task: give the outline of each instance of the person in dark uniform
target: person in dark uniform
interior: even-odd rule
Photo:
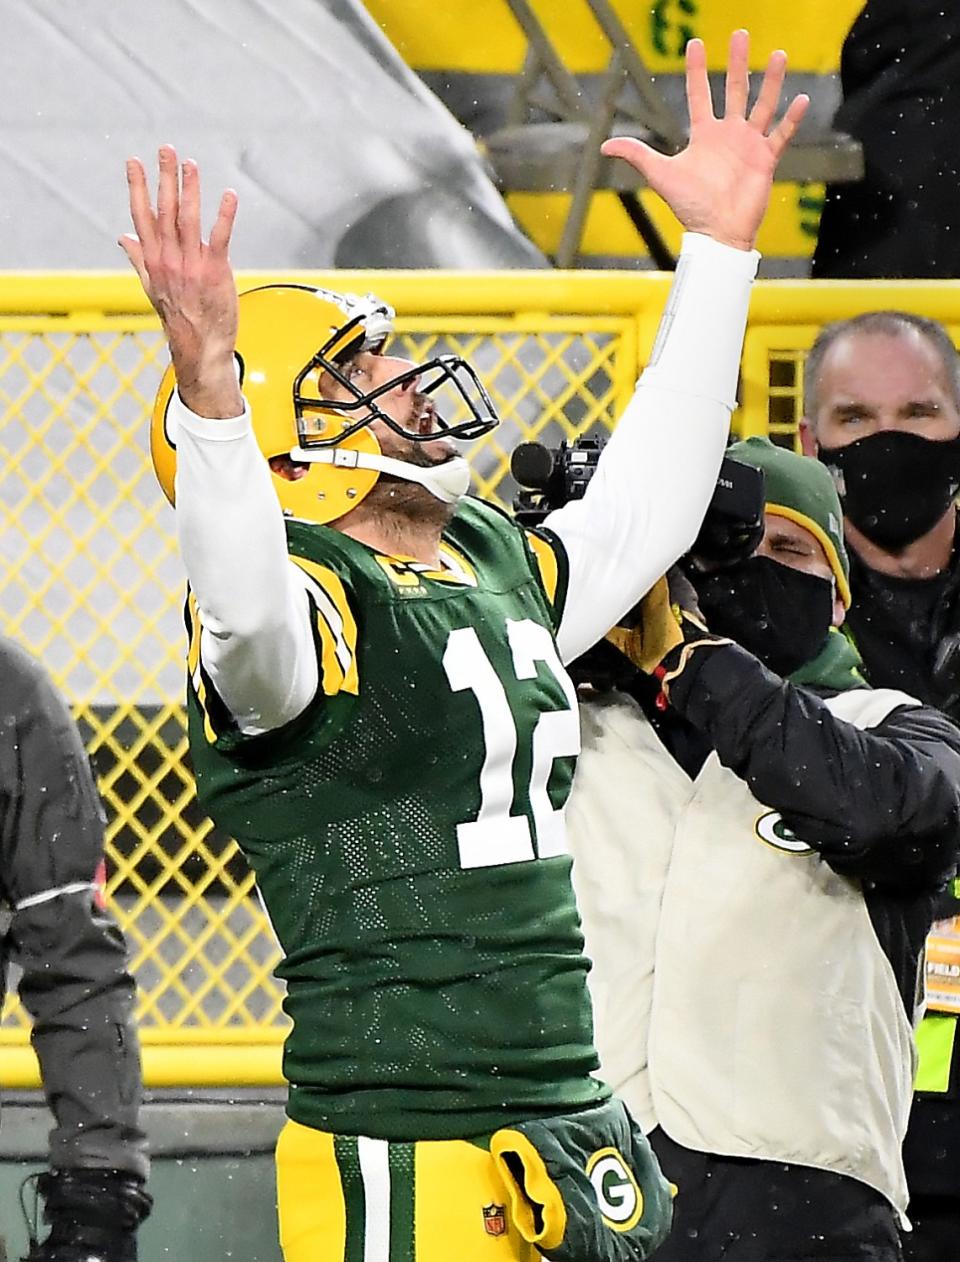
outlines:
[[[44,1092],[56,1124],[50,1135],[49,1169],[38,1180],[50,1230],[44,1242],[33,1241],[28,1262],[137,1262],[136,1230],[153,1203],[144,1186],[149,1171],[145,1137],[137,1121],[142,1092],[139,1047],[133,1020],[135,984],[128,970],[125,940],[103,904],[104,816],[81,737],[64,702],[40,664],[11,641],[0,639],[0,897],[4,909],[0,923],[0,1001],[9,961],[20,966],[19,997],[33,1019],[32,1042],[40,1064]]]
[[[956,499],[960,483],[960,360],[946,330],[939,323],[901,311],[880,311],[825,326],[809,353],[805,371],[804,448],[831,469],[843,502],[845,542],[850,553],[853,602],[846,620],[873,686],[900,688],[960,723],[960,570]],[[956,880],[941,896],[927,950],[928,1011],[918,1033],[920,1065],[905,1152],[913,1231],[904,1237],[905,1255],[912,1262],[952,1262],[960,1253],[960,1052],[957,1047],[960,986],[950,981],[952,965],[960,958],[960,902]]]
[[[811,271],[816,278],[951,278],[960,274],[960,202],[956,195],[960,161],[955,136],[960,100],[960,7],[937,0],[868,0],[847,35],[840,60],[843,102],[834,119],[836,128],[857,138],[864,148],[865,172],[862,182],[829,186]]]
[[[568,812],[574,873],[591,971],[600,1070],[631,1108],[678,1190],[673,1232],[656,1256],[661,1262],[901,1262],[900,1232],[909,1199],[901,1149],[911,1104],[923,949],[938,894],[954,870],[960,850],[960,733],[943,715],[896,688],[868,688],[854,647],[840,629],[852,598],[838,495],[823,466],[756,436],[727,449],[731,460],[764,472],[763,534],[750,557],[707,570],[687,567],[696,592],[671,573],[608,638],[621,654],[613,688],[601,684],[580,692],[583,748]],[[593,684],[589,660],[577,674]]]

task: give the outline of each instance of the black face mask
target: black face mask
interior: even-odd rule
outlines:
[[[870,435],[842,448],[820,448],[818,456],[834,477],[846,516],[853,525],[878,546],[895,549],[916,540],[932,529],[948,510],[960,489],[960,437],[944,441],[935,441],[912,433],[889,431]]]
[[[697,576],[695,584],[701,611],[711,631],[729,638],[753,654],[776,674],[786,677],[816,657],[825,643],[832,624],[834,594],[831,580],[800,571],[767,557],[753,557],[747,560],[707,574]]]

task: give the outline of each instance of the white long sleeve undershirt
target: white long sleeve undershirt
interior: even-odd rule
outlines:
[[[651,360],[606,449],[584,497],[549,515],[545,523],[563,543],[569,566],[568,591],[558,636],[563,661],[570,661],[604,635],[694,541],[714,488],[733,406],[750,290],[759,255],[731,249],[703,236],[687,233]],[[212,682],[243,732],[252,735],[274,729],[298,715],[315,696],[320,676],[303,573],[288,561],[283,518],[267,466],[253,436],[248,412],[230,420],[199,418],[174,397],[167,419],[177,442],[176,514],[180,547],[202,622],[201,657]]]
[[[715,487],[733,409],[751,287],[760,255],[732,249],[702,235],[686,233],[672,288],[649,362],[604,451],[584,496],[549,515],[544,522],[563,542],[569,561],[568,593],[557,638],[563,662],[570,662],[605,634],[694,542]]]

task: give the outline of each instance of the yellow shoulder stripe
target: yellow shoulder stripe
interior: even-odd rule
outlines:
[[[551,605],[555,603],[559,576],[559,568],[555,551],[544,538],[532,532],[526,531],[526,538],[536,560],[541,580]]]
[[[356,652],[357,648],[357,625],[344,587],[339,577],[328,567],[299,556],[290,556],[291,561],[301,569],[307,578],[306,586],[317,610],[317,624],[321,647],[321,685],[326,696],[345,691],[356,696],[359,692],[359,683]]]
[[[207,703],[206,687],[200,667],[201,663],[200,655],[202,626],[195,597],[192,591],[188,594],[187,611],[189,626],[189,637],[187,661],[189,675],[193,690],[203,714],[205,737],[211,745],[218,739],[218,734],[213,726],[208,712]]]

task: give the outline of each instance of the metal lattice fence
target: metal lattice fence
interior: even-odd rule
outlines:
[[[845,319],[870,310],[901,309],[942,321],[955,344],[960,346],[960,296],[952,282],[785,282],[762,282],[755,287],[741,366],[741,407],[734,424],[740,434],[767,434],[782,445],[797,445],[798,428],[803,414],[803,373],[807,353],[824,323]]]
[[[0,276],[0,551],[0,628],[42,659],[69,700],[86,739],[108,815],[108,899],[127,936],[139,989],[139,1018],[148,1084],[278,1082],[284,1023],[281,989],[271,975],[278,952],[246,866],[231,840],[219,834],[197,808],[188,760],[183,705],[183,575],[176,551],[172,515],[153,478],[147,447],[147,416],[166,357],[161,337],[133,278],[44,276]],[[477,493],[509,505],[515,492],[508,455],[518,441],[536,438],[549,444],[610,427],[629,399],[666,295],[668,280],[649,274],[550,274],[489,276],[399,274],[295,277],[328,286],[381,292],[399,308],[397,352],[414,359],[454,351],[475,363],[505,421],[472,451]],[[789,442],[797,423],[802,360],[820,322],[873,306],[906,306],[943,319],[960,332],[960,297],[937,285],[895,290],[857,286],[822,287],[771,283],[759,286],[744,354],[740,433],[773,432]],[[10,997],[0,1029],[0,1079],[11,1085],[36,1081],[24,1012]],[[257,285],[277,278],[260,275],[244,278]]]
[[[271,974],[278,952],[246,865],[233,842],[216,831],[197,807],[188,759],[183,704],[183,575],[175,544],[173,516],[152,476],[147,447],[147,417],[166,358],[163,340],[130,287],[131,311],[102,312],[95,283],[81,287],[85,314],[71,312],[69,291],[62,296],[63,314],[4,315],[0,280],[0,433],[3,572],[0,576],[0,627],[43,661],[71,703],[90,753],[108,816],[108,900],[127,937],[139,994],[138,1016],[149,1082],[279,1080],[279,1046],[286,1028],[280,987]],[[535,437],[551,443],[610,425],[638,373],[634,317],[479,314],[401,316],[395,350],[413,359],[455,351],[476,364],[506,422],[473,450],[478,493],[510,504],[509,452],[518,441]],[[0,1033],[4,1081],[29,1081],[33,1074],[26,1013],[10,996]]]

